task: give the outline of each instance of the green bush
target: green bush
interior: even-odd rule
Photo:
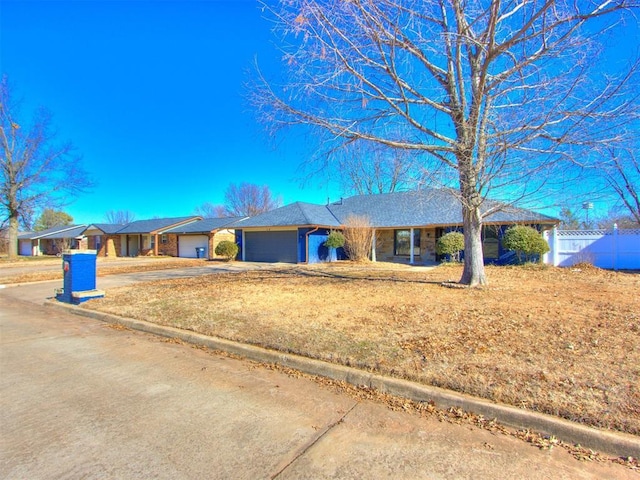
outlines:
[[[449,232],[439,238],[436,244],[436,253],[439,255],[450,255],[454,261],[459,261],[460,251],[464,250],[464,235],[459,232]]]
[[[550,250],[548,243],[536,229],[528,226],[513,226],[506,231],[502,241],[504,248],[515,251],[519,262],[520,263],[531,261],[533,255],[542,255]]]
[[[331,231],[328,236],[327,240],[325,241],[324,246],[331,248],[339,248],[344,246],[345,242],[345,237],[341,232],[337,231]]]
[[[215,254],[219,256],[223,257],[228,261],[234,260],[238,253],[239,249],[237,244],[231,241],[225,240],[217,244],[215,248]]]

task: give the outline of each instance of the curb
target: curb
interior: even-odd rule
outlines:
[[[440,388],[371,373],[354,368],[330,363],[305,357],[200,334],[172,327],[162,326],[145,321],[131,319],[105,313],[88,310],[76,306],[60,303],[55,300],[47,300],[44,305],[81,316],[113,324],[118,324],[136,330],[164,337],[180,339],[185,342],[241,356],[254,361],[281,365],[309,374],[346,382],[355,386],[364,386],[375,389],[381,392],[406,398],[418,402],[433,402],[440,410],[455,407],[484,416],[489,419],[495,419],[503,424],[520,429],[528,429],[547,435],[552,435],[563,441],[619,457],[640,458],[640,438],[629,434],[600,430],[546,414],[524,410]]]

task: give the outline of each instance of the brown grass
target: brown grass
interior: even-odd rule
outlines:
[[[598,269],[563,269],[548,267],[487,267],[491,285],[483,289],[444,289],[440,283],[461,277],[460,266],[444,266],[428,271],[357,266],[335,264],[283,270],[225,274],[149,283],[109,290],[106,298],[86,303],[86,307],[371,370],[459,391],[600,427],[640,434],[640,274],[603,271]]]

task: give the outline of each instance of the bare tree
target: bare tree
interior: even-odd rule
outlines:
[[[104,218],[107,223],[123,225],[131,223],[135,220],[135,215],[133,212],[126,210],[117,210],[119,211],[110,210],[105,213]]]
[[[222,205],[216,205],[209,202],[205,202],[194,210],[195,214],[203,217],[204,218],[218,218],[231,216],[227,212],[226,208]]]
[[[609,157],[609,161],[604,167],[599,170],[603,175],[610,188],[615,192],[617,198],[632,217],[637,225],[640,226],[640,161],[637,148],[630,147],[616,149],[612,148],[608,149]]]
[[[567,183],[574,171],[561,161],[579,159],[592,141],[606,142],[615,137],[626,107],[634,100],[622,95],[618,87],[630,78],[621,72],[604,72],[605,64],[597,61],[602,37],[619,27],[627,12],[637,4],[629,0],[575,1],[565,0],[492,1],[437,0],[291,0],[279,2],[278,7],[263,4],[273,17],[288,75],[281,86],[261,75],[251,97],[263,122],[274,127],[305,124],[326,135],[327,141],[352,142],[367,141],[424,155],[426,171],[445,170],[450,186],[456,186],[461,203],[465,241],[465,260],[461,283],[475,285],[486,283],[481,240],[483,217],[495,212],[483,206],[490,191],[494,199],[518,201]]]
[[[344,193],[368,194],[388,193],[419,188],[428,182],[428,172],[424,171],[419,157],[413,152],[391,148],[372,142],[354,142],[348,144],[332,153],[330,160],[334,164],[330,167],[338,172]]]
[[[37,110],[29,127],[24,127],[18,118],[17,106],[12,100],[7,78],[3,77],[0,83],[0,143],[1,147],[0,172],[0,218],[8,223],[9,258],[17,257],[17,239],[20,220],[28,220],[34,211],[46,206],[50,208],[57,208],[64,205],[91,185],[89,178],[79,165],[79,158],[73,154],[73,149],[71,143],[55,144],[55,134],[51,128],[51,115],[44,109]]]
[[[281,201],[273,196],[268,186],[260,186],[248,183],[242,183],[238,185],[231,183],[225,192],[225,206],[226,216],[236,217],[249,216],[254,216],[277,208],[281,205]]]
[[[621,229],[636,229],[640,228],[640,225],[635,217],[629,213],[628,209],[617,206],[613,206],[607,213],[607,214],[596,219],[597,228],[602,229],[611,229],[615,225]]]

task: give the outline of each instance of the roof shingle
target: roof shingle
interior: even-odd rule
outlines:
[[[431,225],[459,225],[463,223],[461,202],[453,189],[434,189],[371,195],[359,195],[350,197],[325,205],[297,202],[239,222],[234,226],[237,228],[262,227],[309,226],[340,227],[350,216],[363,216],[368,218],[372,227],[381,228],[417,227]],[[528,210],[504,205],[487,199],[482,208],[486,212],[500,206],[498,211],[489,215],[484,220],[489,223],[534,222],[556,223],[557,219]]]

